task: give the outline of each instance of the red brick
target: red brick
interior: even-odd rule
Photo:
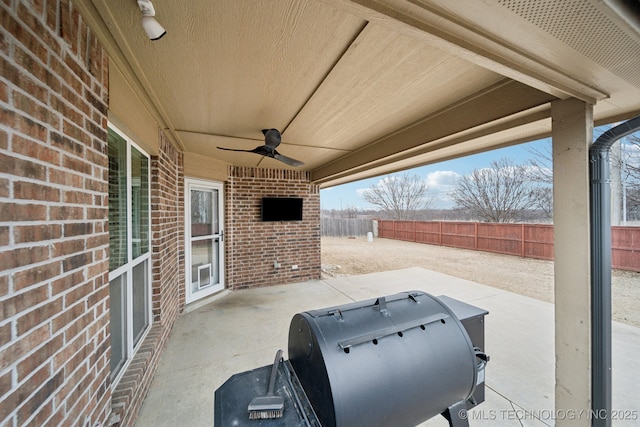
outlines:
[[[0,203],[0,221],[5,221],[9,222],[14,221],[42,221],[47,219],[46,214],[46,207],[42,205],[9,203]]]
[[[91,205],[93,198],[92,194],[79,191],[75,190],[68,191],[63,191],[63,202],[69,204],[74,204]]]
[[[64,206],[51,206],[49,209],[49,221],[59,221],[80,220],[84,219],[84,207],[63,205]]]
[[[74,255],[70,256],[63,261],[63,271],[66,272],[80,268],[92,262],[92,255],[89,253],[81,253]]]
[[[54,296],[71,288],[85,281],[83,271],[76,271],[52,282],[51,286],[52,290],[52,295]]]
[[[11,323],[5,323],[4,325],[0,326],[0,347],[11,341],[12,337],[11,327]],[[3,394],[0,388],[0,397]]]
[[[1,375],[0,376],[0,400],[2,400],[3,396],[11,389],[12,383],[12,371],[8,371]]]
[[[64,237],[73,237],[90,234],[94,231],[91,223],[85,222],[80,222],[78,223],[74,223],[64,224],[64,231],[63,233]]]
[[[50,374],[50,371],[47,366],[43,367],[28,380],[17,387],[17,388],[0,400],[0,413],[2,415],[11,413],[19,405],[26,401],[28,397],[46,381]]]
[[[9,366],[10,362],[21,359],[27,354],[44,343],[50,338],[49,325],[42,325],[42,326],[23,336],[16,339],[13,343],[3,350],[0,351],[0,366]]]
[[[33,328],[47,321],[59,313],[63,308],[62,298],[55,299],[30,311],[18,318],[16,326],[18,336],[22,335]]]
[[[71,153],[83,158],[85,150],[83,145],[65,135],[58,132],[53,132],[53,130],[50,134],[50,142],[52,146],[57,147],[68,153]],[[82,123],[84,119],[80,114],[75,112],[72,108],[63,108],[62,110],[67,118],[68,118],[70,114],[78,115],[77,119]]]
[[[46,246],[33,246],[27,247],[0,251],[0,270],[8,270],[44,261],[48,259],[49,255],[49,248]]]
[[[23,426],[26,427],[41,427],[45,425],[55,425],[51,423],[47,424],[46,421],[50,418],[53,411],[53,398],[39,408],[34,418],[31,419],[28,423]],[[21,412],[19,416],[24,416]]]
[[[92,165],[88,161],[68,156],[64,156],[62,160],[62,166],[69,169],[73,170],[86,175],[91,175],[92,171]]]
[[[14,152],[26,156],[30,158],[39,160],[54,165],[60,165],[60,153],[57,151],[50,148],[42,143],[23,137],[19,135],[14,135],[12,141],[12,147]],[[42,170],[45,170],[41,166],[37,166]],[[43,179],[42,177],[38,177],[38,179]]]
[[[21,243],[34,242],[57,239],[62,237],[62,226],[59,224],[48,224],[35,225],[15,226],[13,229],[14,242],[17,244]]]
[[[46,49],[43,45],[35,46],[37,50],[34,52],[22,49],[19,45],[15,45],[14,50],[13,57],[15,64],[43,83],[46,83],[47,76],[48,72],[46,68],[37,56],[44,56],[46,62]]]
[[[64,375],[63,371],[59,371],[54,375],[48,378],[37,391],[37,392],[28,398],[25,403],[20,408],[17,415],[18,423],[21,425],[25,423],[34,413],[39,413],[40,411],[47,410],[50,414],[51,410],[47,405],[43,405],[51,396],[64,382]]]
[[[9,245],[10,240],[9,239],[10,232],[9,231],[9,227],[7,226],[0,226],[0,246],[5,246]]]
[[[35,284],[46,281],[55,277],[61,273],[61,261],[55,261],[44,265],[40,265],[30,268],[22,269],[12,275],[13,279],[13,286],[15,291],[19,291]]]
[[[87,282],[83,284],[75,287],[69,292],[64,295],[64,303],[65,307],[69,307],[73,305],[77,302],[80,301],[88,295],[93,291],[93,286],[92,282]]]
[[[7,85],[5,81],[0,81],[0,101],[7,103],[8,103],[9,99],[9,90]],[[1,46],[2,42],[3,37],[1,33],[0,34],[0,44]],[[0,145],[1,148],[6,148],[6,146],[4,146]],[[6,132],[2,132],[5,133],[6,136]]]
[[[18,181],[14,183],[14,198],[19,199],[45,201],[50,201],[55,202],[60,201],[60,190],[54,187],[42,184],[22,181]]]
[[[0,153],[0,172],[20,177],[30,178],[40,180],[46,180],[46,168],[39,164],[23,159],[7,156],[6,154]]]
[[[86,308],[86,304],[84,302],[80,302],[70,307],[65,307],[65,310],[57,317],[53,318],[51,327],[54,334],[65,328],[76,319],[81,317],[85,312]]]
[[[55,353],[62,348],[64,339],[61,334],[53,338],[31,355],[17,365],[18,382],[21,382],[33,372],[44,364],[49,362],[49,359],[52,358]]]
[[[73,390],[78,388],[78,386],[82,380],[87,375],[87,371],[85,367],[81,366],[69,366],[69,375],[64,386],[60,389],[56,395],[56,400],[61,401],[66,400]],[[72,354],[68,354],[64,361],[68,361],[72,356]]]
[[[0,275],[0,297],[3,297],[9,294],[9,275]]]
[[[77,336],[86,336],[86,330],[91,323],[95,320],[92,311],[87,311],[82,315],[75,318],[72,323],[70,323],[64,331],[65,339],[67,342]]]
[[[0,149],[6,149],[8,148],[8,144],[9,138],[8,133],[4,130],[0,129]],[[0,86],[2,83],[3,82],[0,82]],[[1,113],[1,109],[0,111]]]

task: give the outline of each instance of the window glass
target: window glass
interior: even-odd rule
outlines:
[[[131,175],[132,197],[132,256],[134,259],[149,251],[149,159],[134,147],[131,147]]]
[[[212,221],[213,215],[213,192],[206,190],[191,190],[191,233],[192,237],[212,235],[213,231],[213,225]],[[217,194],[215,200],[217,204]]]
[[[134,347],[137,343],[148,325],[148,314],[147,303],[148,261],[145,260],[133,268],[133,291],[132,295],[133,317],[132,321],[134,342]]]
[[[128,258],[127,247],[127,160],[126,158],[127,144],[125,140],[109,128],[108,137],[108,160],[109,164],[108,183],[109,209],[108,219],[110,244],[109,269],[111,271],[125,264]]]
[[[111,374],[112,380],[116,376],[124,364],[126,359],[126,321],[125,317],[126,309],[126,288],[127,274],[125,273],[110,281],[109,285],[110,297],[110,314],[111,346],[111,357],[110,362]]]
[[[110,278],[110,327],[112,351],[110,363],[111,377],[115,383],[135,352],[151,321],[150,314],[150,275],[148,271],[150,263],[150,229],[149,158],[134,146],[132,142],[110,127],[108,132],[109,188],[109,215],[110,256],[109,260]]]

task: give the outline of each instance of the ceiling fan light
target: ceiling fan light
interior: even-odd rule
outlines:
[[[166,34],[166,30],[160,25],[154,17],[150,16],[142,16],[142,25],[146,33],[150,40],[158,40]]]

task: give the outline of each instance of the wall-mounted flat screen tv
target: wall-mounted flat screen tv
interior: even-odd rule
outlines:
[[[302,221],[303,202],[303,198],[275,197],[263,197],[261,205],[261,217],[262,221]]]

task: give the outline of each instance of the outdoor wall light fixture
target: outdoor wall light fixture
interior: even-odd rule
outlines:
[[[166,34],[166,30],[159,24],[155,18],[155,10],[153,5],[150,0],[137,0],[137,3],[142,13],[142,25],[146,33],[150,40],[158,40]]]

